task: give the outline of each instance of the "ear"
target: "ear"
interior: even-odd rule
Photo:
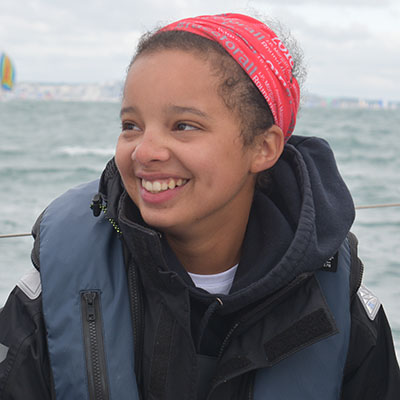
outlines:
[[[267,130],[263,133],[257,136],[254,143],[255,149],[252,164],[251,172],[256,173],[266,170],[272,167],[278,160],[283,151],[284,145],[284,135],[282,129],[276,125],[273,125]]]

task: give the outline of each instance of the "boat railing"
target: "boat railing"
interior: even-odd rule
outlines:
[[[365,205],[355,206],[355,210],[370,209],[382,208],[395,207],[400,207],[400,203],[391,203],[387,204],[381,204]],[[31,236],[31,233],[14,233],[12,234],[0,234],[0,239],[6,238],[27,237]]]

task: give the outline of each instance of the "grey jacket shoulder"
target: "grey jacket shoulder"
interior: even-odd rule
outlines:
[[[395,400],[400,398],[400,372],[394,348],[391,330],[384,311],[377,297],[362,284],[363,264],[357,254],[357,239],[351,232],[348,236],[352,261],[350,279],[351,301],[351,334],[342,387],[342,400],[352,400],[356,399],[371,400]]]
[[[25,282],[18,282],[21,287],[17,286],[11,293],[4,307],[0,313],[0,400],[30,400],[41,399],[45,400],[52,399],[52,383],[46,338],[46,333],[42,311],[42,301],[40,291],[40,278],[27,276]],[[35,270],[33,274],[40,275]]]
[[[19,280],[16,286],[9,296],[5,305],[0,311],[0,400],[34,400],[39,398],[45,400],[55,398],[54,393],[49,362],[45,327],[42,310],[41,281],[39,271],[40,266],[39,259],[40,239],[39,235],[40,223],[43,212],[34,225],[32,231],[35,240],[31,255],[32,261],[35,268],[31,267],[29,271]]]

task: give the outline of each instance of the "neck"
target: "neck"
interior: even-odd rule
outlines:
[[[241,253],[241,249],[245,234],[247,225],[249,210],[247,214],[241,218],[240,223],[236,220],[219,226],[214,229],[203,232],[192,233],[189,235],[174,235],[166,234],[167,241],[175,253],[181,263],[188,272],[199,274],[216,274],[224,271],[239,263]]]

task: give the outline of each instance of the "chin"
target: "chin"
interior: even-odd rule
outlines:
[[[143,219],[145,223],[151,227],[155,228],[156,230],[163,231],[170,229],[173,229],[174,225],[176,225],[175,221],[172,220],[172,218],[165,216],[156,215],[147,213],[141,213]]]

